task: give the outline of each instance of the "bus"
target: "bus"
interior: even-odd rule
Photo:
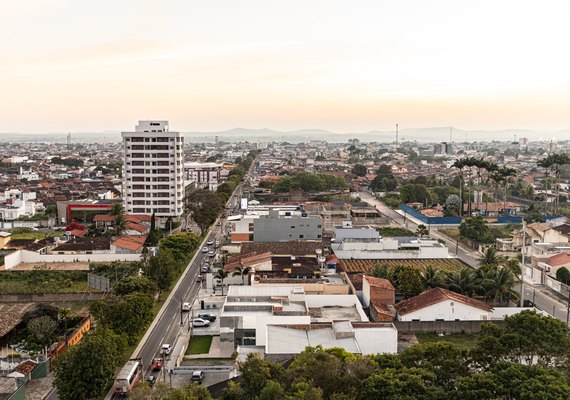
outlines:
[[[121,370],[115,379],[114,390],[115,395],[128,396],[132,390],[135,384],[141,379],[142,373],[142,360],[138,359],[132,359],[134,360],[129,360],[126,364]]]

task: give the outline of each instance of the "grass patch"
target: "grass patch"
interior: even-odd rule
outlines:
[[[478,334],[471,334],[463,333],[451,334],[443,336],[439,336],[434,333],[416,333],[416,336],[420,344],[426,343],[445,342],[453,343],[458,347],[463,350],[469,350],[475,348],[478,337]]]
[[[0,272],[0,293],[32,293],[36,294],[41,293],[74,293],[88,291],[98,292],[98,290],[88,288],[87,283],[87,271],[60,271],[38,270],[36,271],[4,271]]]
[[[409,237],[411,236],[415,236],[415,233],[407,229],[396,227],[380,227],[376,229],[382,237],[392,237],[405,236]]]
[[[212,336],[193,336],[190,341],[185,353],[186,355],[195,354],[207,354],[210,348],[212,340]]]

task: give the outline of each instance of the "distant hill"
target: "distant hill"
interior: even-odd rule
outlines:
[[[224,131],[210,132],[184,132],[185,137],[188,142],[198,143],[203,142],[209,143],[214,142],[215,136],[224,141],[248,141],[253,142],[276,141],[287,141],[293,143],[305,142],[311,140],[325,140],[331,142],[345,142],[350,139],[355,138],[363,141],[394,142],[396,137],[395,130],[384,131],[376,130],[365,132],[355,132],[341,133],[320,129],[306,129],[291,131],[279,131],[266,128],[258,129],[235,128]],[[565,140],[570,137],[570,130],[551,132],[520,129],[512,129],[492,131],[482,130],[466,130],[453,128],[451,140],[455,142],[471,141],[507,141],[526,137],[531,141],[556,139]],[[450,127],[431,127],[429,128],[408,128],[399,130],[399,141],[414,141],[423,142],[450,141]],[[14,133],[0,133],[0,142],[34,142],[65,143],[67,139],[67,133],[25,134]],[[121,140],[120,132],[105,131],[103,132],[71,132],[72,142],[79,143],[88,143],[99,142],[116,143]]]

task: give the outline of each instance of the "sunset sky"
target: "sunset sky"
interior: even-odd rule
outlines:
[[[465,129],[492,129],[519,128],[557,130],[570,127],[570,60],[568,20],[570,1],[495,0],[491,1],[453,1],[217,0],[144,1],[116,0],[34,0],[30,1],[3,1],[0,10],[0,79],[2,91],[0,132],[26,133],[131,130],[139,119],[169,119],[171,128],[182,131],[214,131],[238,127],[286,130],[321,128],[341,132],[393,129],[396,122],[402,127],[454,126]]]

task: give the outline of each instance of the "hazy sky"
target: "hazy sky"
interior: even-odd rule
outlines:
[[[211,131],[238,127],[283,129],[320,128],[343,132],[393,129],[396,122],[402,127],[454,126],[466,129],[522,128],[556,130],[570,127],[570,62],[569,1],[494,0],[490,1],[445,1],[225,0],[136,1],[124,0],[3,0],[0,7],[0,79],[1,85],[0,132],[46,132],[131,130],[139,119],[169,119],[171,128],[183,131]]]

